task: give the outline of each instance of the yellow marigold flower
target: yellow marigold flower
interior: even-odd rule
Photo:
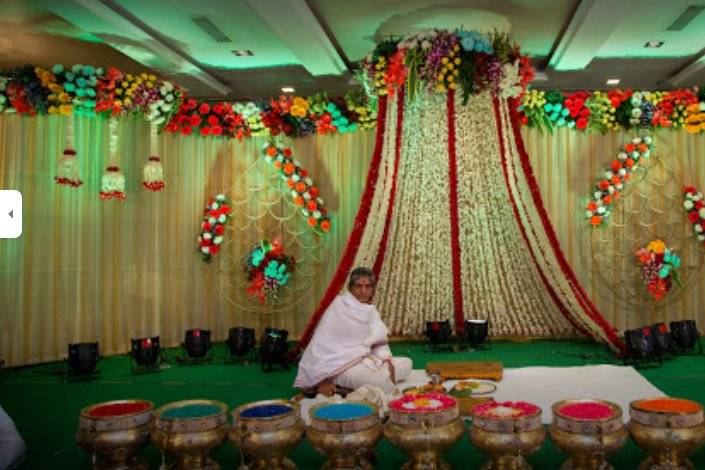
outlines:
[[[48,86],[49,90],[53,92],[54,93],[58,93],[62,91],[62,87],[56,83],[50,83]]]
[[[147,74],[146,72],[142,72],[141,74],[140,72],[139,78],[141,79],[145,79],[147,78]]]
[[[452,74],[448,75],[447,80],[447,81],[452,82],[456,79],[455,78]]]
[[[447,64],[447,68],[450,70],[453,70],[455,67],[453,63],[451,62]]]
[[[152,81],[147,81],[146,83],[145,81],[145,86],[148,88],[153,88],[154,84]]]
[[[72,112],[72,105],[68,104],[64,104],[60,106],[60,112],[61,114],[66,116],[70,116]]]
[[[153,81],[151,82],[156,82],[157,78],[156,75],[152,74],[149,74],[148,76],[148,80]]]
[[[459,65],[461,62],[460,58],[456,57],[453,62],[454,62],[455,65]]]
[[[449,88],[452,90],[455,90],[457,88],[457,84],[454,82],[449,84]]]
[[[690,125],[686,125],[686,131],[690,133],[696,133],[700,131],[700,125],[692,125],[688,124]]]
[[[436,91],[440,92],[444,92],[446,91],[446,87],[441,83],[439,83],[436,87]]]
[[[460,50],[460,46],[456,43],[453,48],[453,51],[458,52]]]
[[[52,105],[53,106],[49,106],[48,110],[49,114],[57,114],[59,111],[57,107]]]
[[[121,82],[121,87],[123,88],[127,88],[129,85],[130,84],[126,81],[122,81],[124,82]]]
[[[459,77],[459,68],[458,70],[457,68],[452,71],[453,75],[457,77],[458,75]]]
[[[115,94],[118,95],[122,95],[123,91],[123,89],[121,88],[116,88],[115,90]]]
[[[660,254],[664,253],[666,247],[665,243],[662,240],[658,239],[650,242],[647,246],[647,250],[648,250],[656,254]]]
[[[449,61],[448,57],[444,57],[441,59],[441,63],[445,65],[446,63],[447,65]]]
[[[123,101],[124,104],[127,105],[131,104],[131,99],[129,97],[125,97]]]
[[[63,92],[59,94],[59,101],[66,103],[71,101],[71,97],[67,93]]]

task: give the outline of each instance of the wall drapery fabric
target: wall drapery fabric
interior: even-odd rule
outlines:
[[[107,120],[77,118],[75,136],[84,185],[77,189],[55,185],[55,164],[64,147],[65,121],[57,116],[29,118],[3,114],[0,118],[0,189],[21,189],[24,200],[24,233],[18,240],[0,240],[0,356],[10,366],[64,358],[68,342],[100,340],[102,354],[126,352],[130,337],[160,334],[165,345],[178,345],[186,328],[212,328],[216,339],[223,339],[231,325],[262,326],[262,317],[232,308],[208,282],[214,277],[194,249],[202,207],[208,198],[231,185],[234,175],[261,156],[261,139],[240,143],[211,138],[160,136],[160,149],[167,187],[157,195],[141,188],[140,168],[149,154],[148,125],[140,121],[121,122],[121,166],[127,177],[127,202],[98,200],[99,177],[107,162],[108,146]],[[596,180],[622,143],[631,137],[630,133],[586,134],[563,129],[550,134],[526,129],[521,132],[548,213],[568,262],[598,309],[620,331],[658,321],[694,318],[701,328],[705,323],[705,292],[698,277],[690,282],[680,300],[664,309],[652,308],[627,309],[594,269],[590,230],[583,216],[584,206]],[[374,132],[297,139],[291,144],[296,155],[310,171],[333,214],[333,230],[321,247],[326,264],[310,298],[292,314],[267,318],[275,325],[289,329],[293,338],[299,338],[334,272],[356,217],[375,142]],[[483,301],[478,310],[498,308],[495,302],[479,294],[493,288],[491,279],[483,276],[485,255],[500,251],[506,259],[493,275],[502,280],[508,267],[525,270],[516,261],[526,247],[512,238],[510,230],[492,230],[481,223],[489,214],[464,203],[459,209],[460,215],[477,223],[460,227],[462,238],[491,240],[474,251],[463,252],[462,264],[472,275],[463,278],[464,300]],[[663,131],[653,133],[656,153],[672,163],[683,183],[705,188],[705,136]],[[383,194],[392,188],[395,139],[383,141],[379,184],[370,211],[387,212]],[[506,283],[498,287],[511,313],[495,317],[492,333],[511,336],[520,288]],[[542,336],[536,315],[551,311],[551,318],[560,318],[548,298],[535,299],[523,336]],[[507,203],[482,177],[465,178],[489,198],[501,213],[513,217]],[[380,244],[381,232],[361,240],[362,264],[372,265],[375,259],[364,246]],[[480,167],[464,168],[460,155],[459,178],[468,170],[484,175],[502,170],[484,161]],[[390,132],[396,132],[397,106],[392,100],[386,111]],[[571,334],[570,325],[555,319],[560,328],[548,334]],[[404,120],[404,132],[418,132],[410,118]],[[459,133],[467,124],[460,113],[455,121]],[[529,275],[532,290],[539,288],[540,279]],[[452,318],[451,298],[444,311],[444,318]],[[435,312],[418,312],[426,318],[441,317]],[[397,199],[404,200],[404,190],[397,186]],[[469,198],[460,184],[458,198]],[[422,179],[419,184],[437,184]],[[390,236],[399,228],[390,227]],[[627,196],[620,204],[630,204]],[[436,197],[431,191],[424,198]]]

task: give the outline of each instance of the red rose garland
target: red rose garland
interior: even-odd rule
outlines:
[[[703,200],[703,195],[694,187],[689,186],[684,188],[684,207],[688,213],[688,218],[693,225],[698,241],[705,243],[705,203]]]
[[[598,180],[595,190],[587,206],[586,216],[591,226],[596,227],[601,226],[609,217],[624,185],[630,178],[634,170],[636,170],[642,158],[649,158],[652,147],[652,139],[649,135],[641,137],[634,137],[631,142],[623,147],[608,168]]]
[[[307,219],[308,225],[323,232],[329,232],[331,225],[324,202],[319,196],[319,191],[305,170],[293,159],[291,149],[279,143],[270,142],[264,145],[265,161],[272,163],[280,172],[291,192],[295,204],[301,208],[302,213]]]
[[[199,249],[204,261],[209,262],[212,260],[212,256],[218,253],[224,238],[225,228],[225,224],[230,217],[230,201],[224,194],[219,194],[215,198],[210,200],[204,209],[201,227],[201,233],[198,238],[199,245]]]

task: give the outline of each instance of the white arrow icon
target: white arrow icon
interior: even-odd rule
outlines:
[[[22,196],[20,192],[15,190],[0,190],[0,214],[5,213],[10,217],[0,217],[0,238],[18,238],[22,233]]]

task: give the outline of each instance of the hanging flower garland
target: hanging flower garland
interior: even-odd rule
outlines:
[[[698,241],[705,243],[705,203],[703,200],[703,195],[694,187],[689,186],[684,188],[684,208],[686,209],[689,220],[692,224],[697,237]]]
[[[112,199],[123,200],[127,198],[125,191],[125,177],[117,164],[118,158],[118,123],[116,118],[111,117],[109,124],[109,164],[101,178],[101,189],[99,196],[101,200],[108,200]]]
[[[280,240],[276,239],[270,243],[268,240],[263,240],[256,244],[247,256],[244,265],[244,269],[247,274],[247,278],[250,283],[246,290],[247,294],[257,298],[260,303],[264,303],[266,298],[276,300],[279,289],[287,284],[291,274],[295,268],[295,258],[285,255]]]
[[[641,266],[641,273],[643,281],[646,286],[648,291],[656,301],[661,300],[672,288],[674,283],[680,286],[676,269],[680,267],[681,262],[680,257],[671,251],[662,240],[653,240],[644,248],[639,249],[635,254]]]
[[[63,156],[57,161],[57,175],[55,178],[56,184],[70,186],[76,188],[83,184],[80,180],[78,162],[74,148],[74,129],[73,116],[69,115],[66,129],[66,146],[63,152]]]
[[[158,124],[156,120],[153,120],[150,125],[150,156],[147,162],[143,168],[143,187],[148,190],[155,192],[161,191],[165,186],[163,168],[158,153],[158,142],[157,138]]]
[[[319,191],[305,169],[300,166],[293,158],[291,149],[278,142],[269,142],[264,145],[263,151],[266,162],[273,164],[281,173],[281,177],[285,180],[296,205],[301,208],[302,215],[307,218],[307,222],[310,227],[323,232],[330,232],[331,223],[324,206],[324,202],[319,196]]]
[[[214,198],[209,200],[203,212],[203,219],[201,223],[201,234],[198,236],[199,250],[204,261],[211,262],[213,255],[217,254],[224,239],[225,229],[226,222],[231,218],[230,209],[231,202],[224,194],[219,194]]]
[[[596,227],[602,226],[610,216],[616,202],[619,198],[624,185],[631,177],[633,173],[638,167],[642,159],[650,157],[652,146],[652,140],[650,136],[646,135],[641,137],[634,137],[630,143],[623,146],[615,159],[611,162],[610,166],[597,181],[595,189],[587,205],[586,216],[591,226]]]

